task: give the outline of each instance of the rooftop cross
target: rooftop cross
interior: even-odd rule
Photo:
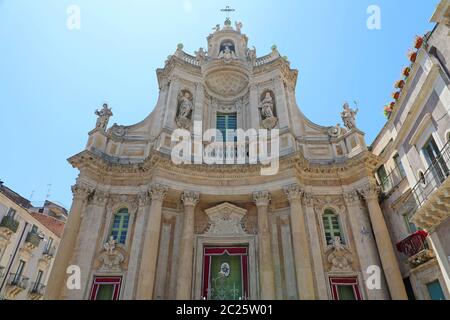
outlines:
[[[226,19],[229,20],[230,20],[229,13],[231,12],[235,12],[236,10],[231,8],[230,6],[227,6],[223,9],[221,9],[222,12],[226,12],[227,16]]]

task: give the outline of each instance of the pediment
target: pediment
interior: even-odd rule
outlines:
[[[248,211],[244,209],[227,202],[221,204],[211,208],[205,210],[209,220],[209,225],[204,235],[224,236],[228,236],[245,235],[247,234],[243,227],[242,219]]]

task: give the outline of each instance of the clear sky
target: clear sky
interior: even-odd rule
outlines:
[[[384,104],[390,102],[394,82],[399,79],[402,68],[408,64],[406,54],[416,35],[421,35],[433,28],[429,21],[439,0],[303,0],[255,1],[167,0],[161,1],[137,0],[0,0],[0,117],[2,132],[0,140],[0,179],[14,190],[36,202],[44,201],[50,184],[50,199],[71,207],[71,187],[78,173],[66,162],[67,158],[83,150],[87,141],[87,133],[94,128],[96,119],[94,111],[107,101],[113,109],[114,116],[109,123],[130,125],[140,121],[152,111],[157,100],[158,92],[155,69],[163,66],[168,55],[173,54],[178,43],[183,43],[185,51],[192,53],[201,46],[206,48],[206,38],[216,24],[223,23],[225,16],[219,9],[229,5],[237,10],[232,16],[233,21],[243,21],[243,30],[249,37],[249,45],[257,48],[258,55],[269,54],[271,45],[276,44],[282,55],[288,56],[292,67],[300,70],[296,93],[298,104],[307,117],[318,124],[329,126],[341,122],[340,115],[343,102],[358,100],[360,111],[357,121],[358,125],[366,134],[367,142],[371,143],[385,122],[382,109]],[[369,30],[365,24],[369,16],[366,11],[371,4],[381,8],[381,30]],[[81,30],[67,29],[67,7],[77,5],[81,10]]]

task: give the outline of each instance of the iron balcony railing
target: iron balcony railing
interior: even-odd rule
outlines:
[[[39,245],[42,239],[40,235],[36,232],[32,231],[30,231],[27,235],[25,242],[31,243],[34,247],[39,247]]]
[[[26,289],[28,286],[29,282],[29,278],[22,276],[24,275],[13,273],[11,273],[9,274],[8,285],[18,287],[22,289]]]
[[[48,246],[50,247],[46,247],[43,252],[43,255],[46,255],[50,257],[54,257],[55,256],[56,248],[55,246]]]
[[[10,230],[14,233],[16,233],[18,229],[19,225],[19,221],[16,220],[12,217],[7,215],[3,217],[0,223],[0,227],[4,227],[9,229]]]
[[[428,245],[425,239],[429,236],[425,231],[419,230],[398,243],[396,245],[398,251],[404,254],[409,258],[414,256],[424,250],[428,249]]]
[[[397,166],[395,166],[395,167],[385,178],[381,180],[381,188],[383,193],[386,194],[388,193],[397,186],[401,183],[406,176],[405,172],[402,170]]]
[[[423,205],[433,192],[442,185],[442,184],[450,175],[450,140],[444,147],[435,161],[434,161],[423,175],[421,175],[420,180],[412,190],[412,192],[419,207]]]
[[[34,282],[31,285],[29,292],[30,294],[43,296],[45,292],[46,286],[40,283]]]

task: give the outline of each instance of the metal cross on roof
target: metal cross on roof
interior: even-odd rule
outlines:
[[[221,9],[222,12],[226,12],[227,15],[227,19],[230,19],[229,14],[230,12],[234,12],[237,11],[229,6],[227,6],[223,9]]]

